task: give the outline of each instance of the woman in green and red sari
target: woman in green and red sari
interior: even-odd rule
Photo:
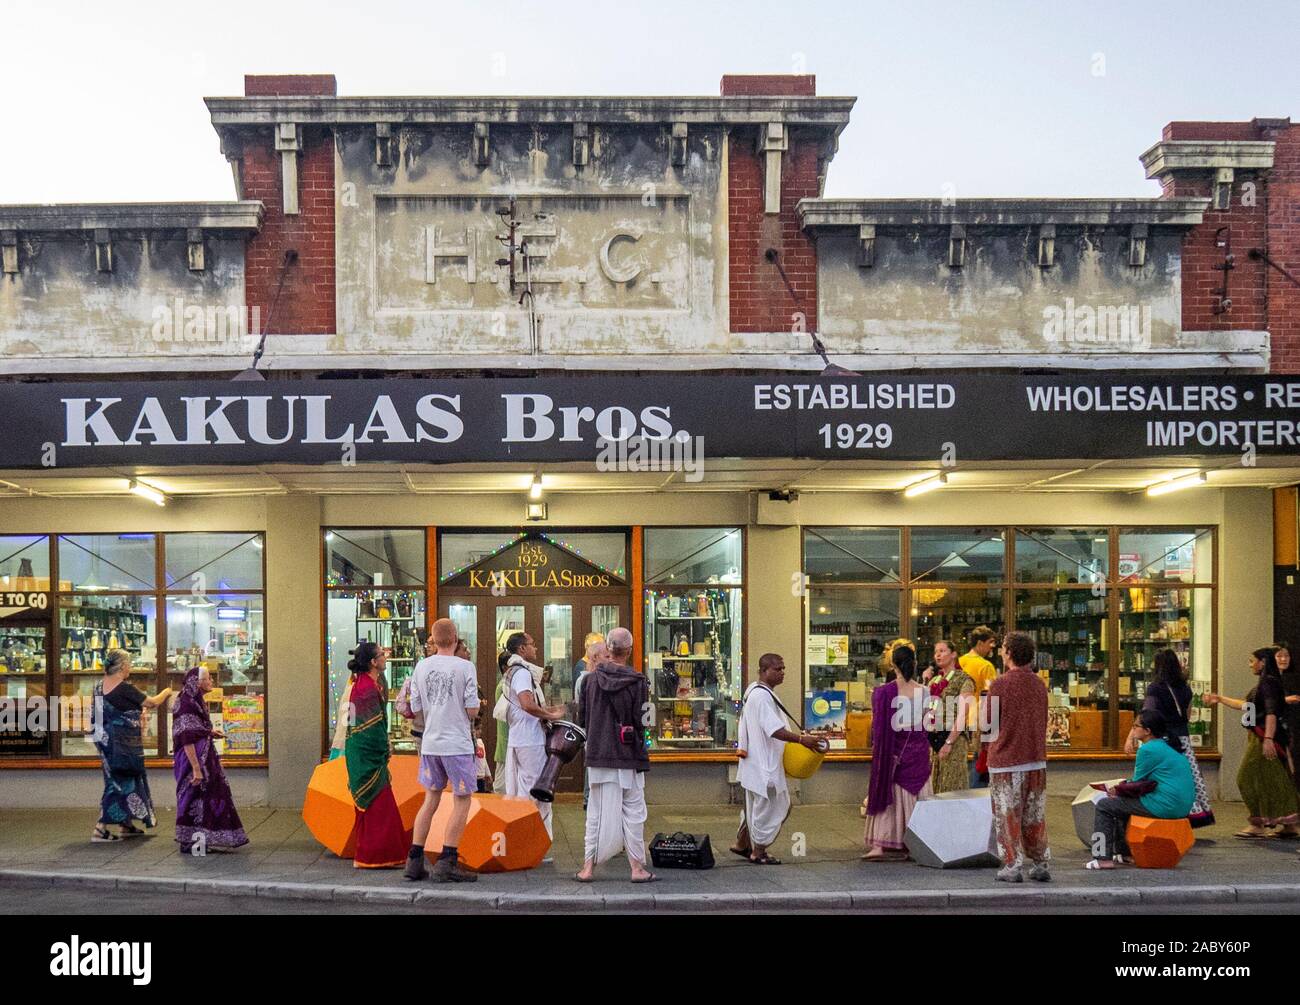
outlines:
[[[345,748],[345,755],[350,791],[356,807],[357,821],[354,866],[358,868],[400,868],[406,865],[409,836],[403,825],[392,790],[388,764],[390,753],[386,707],[386,682],[383,675],[387,659],[386,651],[373,642],[364,641],[354,650],[347,668],[353,672],[350,722]]]

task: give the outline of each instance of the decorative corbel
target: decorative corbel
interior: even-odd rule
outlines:
[[[206,270],[206,262],[204,238],[203,231],[198,228],[188,228],[187,233],[187,262],[189,271],[202,272]]]
[[[1045,269],[1053,267],[1055,259],[1056,226],[1052,224],[1043,224],[1039,226],[1037,252],[1037,266]]]
[[[1128,264],[1133,267],[1141,267],[1146,264],[1148,229],[1148,224],[1133,224],[1130,229],[1128,252]]]
[[[396,138],[392,134],[391,124],[384,122],[380,122],[375,124],[375,162],[378,167],[387,168],[391,167],[396,159]]]
[[[230,165],[237,199],[243,199],[243,192],[241,169],[243,150],[243,140],[241,135],[232,130],[225,130],[220,135],[221,154],[226,158]]]
[[[298,154],[302,149],[302,135],[296,124],[283,122],[276,125],[275,136],[275,149],[281,153],[282,179],[282,207],[284,215],[297,215],[299,211],[298,186]]]
[[[98,228],[93,231],[93,237],[95,244],[95,255],[97,271],[110,274],[113,270],[113,259],[111,235],[110,229]]]
[[[788,147],[788,134],[782,122],[771,122],[760,127],[760,148],[765,156],[765,214],[778,214],[780,210],[782,154]]]
[[[589,127],[587,123],[575,122],[573,128],[572,162],[575,167],[580,168],[587,166],[590,158],[590,148]]]
[[[1216,169],[1213,188],[1212,209],[1219,211],[1225,211],[1230,208],[1232,187],[1234,179],[1234,169],[1230,167]]]
[[[688,124],[684,122],[673,122],[671,126],[670,149],[670,160],[673,167],[683,167],[687,164],[688,140]]]
[[[0,232],[0,264],[3,274],[15,275],[19,273],[18,258],[18,243],[16,230]]]
[[[862,268],[870,268],[874,266],[875,258],[876,228],[874,224],[859,225],[859,243],[858,266]]]
[[[966,259],[967,245],[966,227],[961,224],[951,224],[948,254],[948,267],[955,269],[963,268]]]
[[[478,167],[487,167],[490,162],[490,143],[489,124],[485,122],[475,122],[473,126],[472,147],[473,160]]]

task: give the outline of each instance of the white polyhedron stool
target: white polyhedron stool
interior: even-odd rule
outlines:
[[[989,789],[974,789],[950,792],[921,799],[916,804],[906,832],[905,842],[911,856],[918,864],[935,868],[977,867],[999,865]]]

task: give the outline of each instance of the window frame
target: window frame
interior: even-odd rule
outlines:
[[[1003,631],[1017,630],[1016,597],[1020,591],[1084,592],[1093,595],[1094,582],[1062,583],[1020,580],[1016,566],[1017,540],[1021,531],[1053,532],[1079,530],[1103,532],[1107,535],[1108,563],[1103,589],[1107,600],[1104,621],[1110,642],[1106,658],[1107,705],[1103,736],[1114,737],[1112,744],[1083,748],[1049,749],[1049,758],[1091,760],[1121,755],[1124,737],[1120,735],[1119,679],[1123,668],[1120,598],[1123,589],[1210,591],[1210,609],[1208,690],[1217,693],[1220,680],[1219,651],[1220,527],[1216,524],[1109,524],[1089,527],[1064,524],[1025,523],[991,526],[871,525],[812,525],[800,528],[801,569],[803,578],[802,616],[801,691],[806,696],[812,682],[806,656],[814,595],[832,595],[839,590],[895,590],[899,592],[899,636],[915,640],[914,592],[919,589],[994,590],[1001,592]],[[807,571],[807,535],[826,529],[898,530],[900,534],[900,571],[907,570],[898,582],[843,579],[833,583],[813,583]],[[1005,551],[1003,579],[982,584],[912,577],[912,533],[929,529],[985,531],[1001,530]],[[1123,578],[1118,575],[1121,533],[1188,533],[1194,541],[1209,535],[1211,549],[1207,581],[1194,575],[1193,582]],[[1215,708],[1206,735],[1208,743],[1196,750],[1199,755],[1215,758],[1221,755],[1220,741],[1221,713]],[[870,760],[870,750],[858,748],[828,753],[831,759]]]

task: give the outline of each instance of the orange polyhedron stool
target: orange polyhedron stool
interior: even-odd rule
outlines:
[[[349,790],[346,760],[341,757],[320,764],[313,772],[304,800],[302,817],[312,835],[329,850],[341,858],[352,858],[355,854],[356,809]],[[408,839],[417,813],[423,801],[424,793],[417,779],[418,757],[398,755],[391,758],[389,764],[393,792]]]
[[[535,804],[530,800],[476,792],[471,797],[471,808],[465,829],[457,847],[459,861],[472,870],[488,873],[531,869],[537,867],[551,846],[551,840]],[[448,789],[443,795],[433,819],[425,846],[426,858],[435,862],[443,850],[443,838],[454,800]]]
[[[1141,868],[1164,869],[1174,868],[1188,851],[1193,847],[1195,840],[1190,823],[1186,818],[1174,819],[1158,819],[1134,815],[1127,826],[1126,838],[1134,863]]]

